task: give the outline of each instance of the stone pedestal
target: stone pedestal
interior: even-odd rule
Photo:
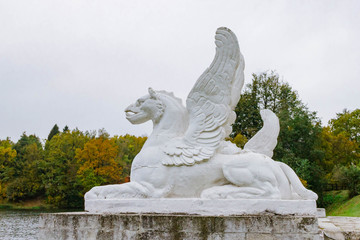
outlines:
[[[90,240],[95,239],[99,240],[124,239],[157,239],[161,240],[182,239],[196,240],[211,239],[220,239],[253,240],[268,239],[277,240],[282,239],[286,240],[307,239],[311,240],[320,239],[317,220],[316,216],[302,216],[278,215],[269,213],[254,215],[228,216],[210,216],[188,215],[181,214],[177,215],[167,214],[103,214],[83,213],[68,213],[42,214],[40,221],[40,226],[39,239],[83,239]]]
[[[198,199],[127,199],[122,200],[102,200],[86,201],[85,209],[90,212],[45,214],[41,215],[39,239],[96,239],[100,240],[123,239],[187,239],[191,240],[204,239],[254,239],[258,240],[263,239],[293,239],[321,239],[319,233],[315,201],[307,200],[299,201],[289,200],[220,200]]]

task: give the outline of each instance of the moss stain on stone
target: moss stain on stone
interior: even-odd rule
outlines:
[[[175,217],[171,217],[169,220],[171,221],[171,227],[170,232],[172,236],[172,239],[175,240],[181,240],[183,236],[182,232],[180,231],[181,227],[180,223],[179,222],[179,218]]]
[[[305,231],[307,230],[309,226],[313,225],[315,222],[315,218],[311,217],[303,217],[299,224],[298,223],[298,228],[299,228]]]

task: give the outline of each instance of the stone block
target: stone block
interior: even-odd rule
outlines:
[[[187,239],[195,240],[199,239],[228,240],[235,239],[239,240],[244,239],[320,239],[318,231],[317,218],[314,216],[302,216],[267,214],[251,215],[229,216],[206,216],[179,214],[175,215],[169,214],[92,214],[84,212],[85,213],[67,213],[45,214],[41,214],[39,239],[83,239],[90,240],[95,239],[99,240],[142,239],[170,239]]]

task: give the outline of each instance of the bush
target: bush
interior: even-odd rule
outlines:
[[[323,195],[322,202],[322,206],[326,208],[327,207],[335,203],[338,203],[346,201],[349,197],[347,193],[347,191],[337,191],[335,192],[333,191]]]
[[[349,191],[349,197],[351,198],[355,196],[360,194],[360,168],[358,165],[352,164],[352,165],[345,167],[346,166],[336,167],[334,170],[334,178],[340,182],[342,184],[346,185]]]

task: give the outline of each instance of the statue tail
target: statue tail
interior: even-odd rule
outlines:
[[[273,151],[277,144],[277,140],[279,133],[280,129],[279,120],[277,116],[271,110],[265,109],[260,111],[260,114],[264,123],[262,128],[244,145],[244,150],[249,150],[253,152],[260,153],[268,156],[271,158],[273,155]]]
[[[312,200],[316,200],[318,199],[318,195],[314,192],[305,188],[296,174],[293,170],[293,169],[288,166],[287,164],[281,162],[277,162],[285,174],[289,181],[293,189],[301,198],[301,199]]]

